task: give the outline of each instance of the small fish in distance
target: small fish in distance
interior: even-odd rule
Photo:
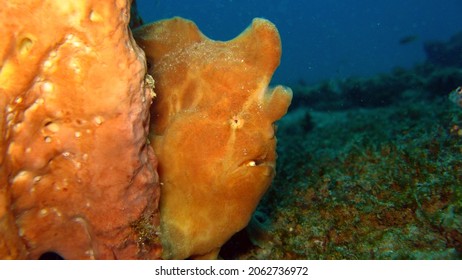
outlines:
[[[414,42],[418,40],[418,36],[416,35],[408,35],[406,36],[405,36],[401,38],[400,37],[399,44],[402,45],[406,45]]]

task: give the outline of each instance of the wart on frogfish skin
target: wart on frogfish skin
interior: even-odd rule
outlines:
[[[462,108],[462,86],[459,86],[449,94],[449,100],[458,106]]]

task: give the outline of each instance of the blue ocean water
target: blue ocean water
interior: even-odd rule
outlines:
[[[462,0],[394,0],[380,1],[358,0],[280,0],[276,1],[258,0],[203,0],[199,1],[179,0],[175,1],[159,0],[138,0],[138,7],[145,22],[176,16],[181,16],[195,21],[205,35],[214,40],[228,40],[236,36],[248,26],[254,17],[263,17],[272,21],[279,29],[283,45],[283,55],[281,64],[273,79],[274,83],[290,83],[302,80],[309,83],[317,82],[324,79],[349,77],[353,75],[368,76],[387,71],[397,66],[409,67],[424,60],[425,56],[422,45],[425,40],[446,40],[455,33],[462,30],[462,23],[460,15],[462,8]],[[405,44],[400,44],[400,39],[410,35],[414,40]]]

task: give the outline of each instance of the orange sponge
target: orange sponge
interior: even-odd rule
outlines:
[[[249,28],[236,38],[228,42],[213,41],[204,36],[193,22],[180,18],[174,18],[138,28],[134,33],[135,38],[146,54],[150,73],[155,78],[157,97],[151,109],[151,141],[159,161],[159,173],[161,184],[161,234],[165,258],[215,257],[224,242],[247,224],[260,199],[270,184],[274,175],[276,158],[274,122],[285,114],[290,103],[292,95],[290,89],[279,86],[268,90],[269,80],[280,62],[281,44],[277,29],[267,20],[256,18]]]
[[[156,211],[159,192],[156,168],[157,163],[152,149],[147,143],[149,107],[151,103],[152,89],[145,85],[145,63],[143,53],[134,42],[128,27],[130,0],[80,0],[16,0],[3,2],[0,11],[0,147],[0,258],[39,258],[43,253],[51,251],[70,259],[155,258],[160,256],[160,249],[149,244],[149,237],[155,238]]]

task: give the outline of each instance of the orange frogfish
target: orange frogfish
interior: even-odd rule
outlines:
[[[246,226],[259,201],[269,186],[275,174],[276,151],[275,122],[286,113],[292,98],[291,89],[282,86],[268,87],[273,73],[280,63],[281,43],[277,28],[268,20],[256,18],[244,32],[234,39],[226,42],[212,40],[203,35],[193,22],[178,17],[143,26],[134,31],[135,38],[146,54],[149,74],[153,76],[157,96],[151,108],[150,140],[159,161],[159,172],[161,188],[161,240],[163,248],[163,258],[170,259],[199,258],[215,258],[223,244],[234,234]]]

